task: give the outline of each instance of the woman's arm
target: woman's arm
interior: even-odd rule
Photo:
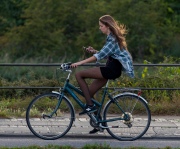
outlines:
[[[97,60],[95,56],[92,56],[84,60],[71,64],[71,68],[75,68],[80,65],[87,63],[92,62]]]

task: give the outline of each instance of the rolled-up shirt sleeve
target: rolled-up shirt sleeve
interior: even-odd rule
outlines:
[[[113,42],[115,41],[111,40],[107,40],[107,41],[103,48],[97,53],[92,56],[95,56],[98,62],[100,60],[106,58],[111,55],[113,54],[114,45]]]

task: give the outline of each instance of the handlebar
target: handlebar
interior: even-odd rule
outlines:
[[[64,71],[69,72],[68,77],[67,75],[67,79],[69,79],[70,75],[72,71],[73,70],[70,70],[71,67],[69,66],[73,63],[69,62],[68,63],[64,63],[60,65],[60,68],[57,68],[56,71],[56,76],[58,79],[58,70],[62,69],[60,70]],[[59,82],[59,81],[58,80],[58,82]]]
[[[64,70],[68,70],[72,67],[69,66],[73,63],[69,62],[68,63],[64,63],[60,65],[60,69]]]

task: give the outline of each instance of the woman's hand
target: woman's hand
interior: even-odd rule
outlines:
[[[81,62],[77,62],[70,65],[71,68],[75,68],[80,65],[81,65]]]
[[[98,52],[98,51],[93,48],[94,47],[88,46],[90,47],[86,48],[86,51],[89,53],[93,53],[94,54]]]

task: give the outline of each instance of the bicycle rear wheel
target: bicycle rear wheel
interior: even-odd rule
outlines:
[[[129,141],[135,140],[143,136],[149,128],[151,120],[151,116],[150,111],[145,101],[142,97],[135,94],[129,93],[123,93],[125,94],[120,94],[115,97],[114,100],[118,102],[118,104],[128,117],[128,119],[124,120],[118,120],[110,122],[106,122],[107,130],[110,135],[118,140]],[[104,111],[104,115],[103,115],[105,120],[126,117],[123,113],[113,101],[109,101],[106,105]]]
[[[42,139],[49,140],[56,139],[61,137],[65,135],[70,129],[73,123],[74,117],[74,110],[69,100],[64,97],[63,96],[62,101],[57,111],[51,116],[53,117],[50,116],[55,109],[58,104],[59,98],[60,95],[56,93],[46,93],[48,94],[43,94],[38,96],[32,100],[27,109],[26,114],[26,121],[29,128],[34,135]]]

